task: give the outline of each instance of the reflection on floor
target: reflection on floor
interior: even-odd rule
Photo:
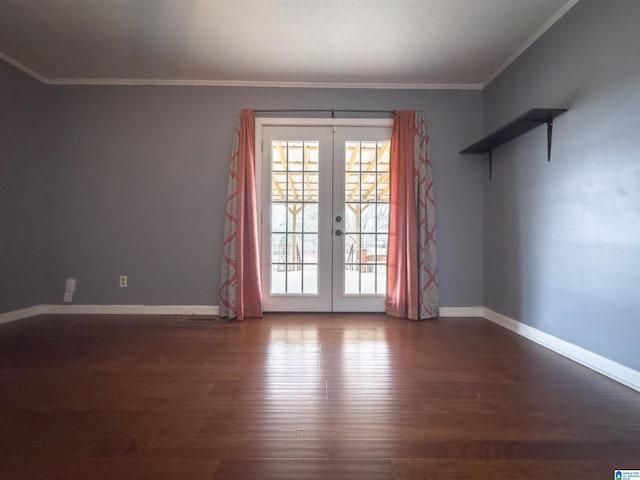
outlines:
[[[489,479],[612,478],[613,469],[640,468],[640,394],[481,319],[451,318],[415,323],[375,314],[269,314],[263,319],[249,319],[242,323],[216,322],[181,322],[182,317],[70,316],[41,317],[0,325],[0,478],[15,479],[368,479]]]

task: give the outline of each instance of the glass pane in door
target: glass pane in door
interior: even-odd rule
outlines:
[[[344,180],[345,203],[344,210],[344,295],[384,295],[386,291],[386,271],[388,236],[389,202],[389,163],[390,141],[373,141],[367,142],[347,141],[345,145]]]
[[[319,141],[272,141],[271,170],[271,221],[270,225],[271,245],[270,270],[270,294],[318,294],[318,240],[319,182],[318,165]]]

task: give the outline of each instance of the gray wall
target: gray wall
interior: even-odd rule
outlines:
[[[6,64],[0,63],[0,313],[40,303],[59,303],[67,276],[78,277],[77,304],[216,304],[228,159],[237,115],[241,108],[310,108],[423,109],[429,121],[438,207],[438,233],[442,306],[483,305],[640,371],[636,340],[640,335],[640,308],[635,301],[640,283],[640,143],[636,116],[640,109],[640,64],[636,61],[640,35],[640,2],[583,0],[482,92],[424,91],[152,87],[46,87]],[[456,154],[484,131],[490,131],[531,107],[570,107],[556,122],[552,162],[545,161],[545,131],[542,127],[494,151],[494,180],[488,182],[485,161]],[[129,274],[129,289],[119,289],[116,282],[119,274]]]
[[[139,304],[216,305],[229,157],[234,129],[240,108],[309,108],[424,109],[430,130],[436,196],[442,306],[466,306],[482,304],[482,166],[456,154],[463,146],[482,132],[482,94],[477,91],[438,91],[189,87],[70,86],[66,87],[44,87],[51,137],[38,161],[55,166],[50,179],[54,189],[52,201],[47,203],[47,211],[33,219],[51,226],[46,235],[46,294],[28,303],[41,303],[45,297],[59,303],[67,276],[79,279],[75,304]],[[123,290],[117,286],[120,273],[129,275],[129,287]],[[3,302],[0,311],[11,309]]]
[[[494,151],[494,179],[490,183],[485,177],[484,240],[484,303],[487,307],[640,371],[640,357],[637,344],[640,332],[640,142],[638,115],[640,111],[640,63],[637,56],[640,43],[640,3],[634,0],[609,2],[593,0],[582,0],[488,87],[484,93],[485,130],[490,131],[533,107],[569,107],[569,111],[555,121],[552,162],[546,163],[546,130],[543,126]]]
[[[4,62],[0,62],[0,312],[14,310],[40,303],[49,298],[46,294],[47,287],[46,252],[49,221],[47,211],[52,193],[50,180],[53,169],[46,152],[48,140],[48,124],[45,105],[46,87]]]

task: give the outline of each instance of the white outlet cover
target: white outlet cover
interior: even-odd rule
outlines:
[[[76,290],[76,279],[74,278],[68,278],[66,281],[66,286],[65,291],[68,292],[75,292]]]
[[[128,277],[125,275],[123,275],[119,277],[119,283],[120,287],[124,288],[128,286]]]
[[[71,291],[67,291],[64,293],[64,297],[63,299],[64,303],[70,303],[73,301],[73,297],[74,293]]]

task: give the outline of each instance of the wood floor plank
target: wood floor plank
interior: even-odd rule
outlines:
[[[394,459],[392,463],[396,480],[414,480],[418,479],[439,480],[503,480],[507,478],[511,480],[547,480],[551,478],[614,478],[614,470],[620,468],[608,461],[556,461],[509,460],[505,461],[487,460],[472,460],[452,461],[413,459]]]
[[[211,480],[219,464],[219,459],[178,459],[156,458],[135,459],[125,458],[59,458],[47,457],[43,458],[30,458],[28,462],[4,459],[0,466],[0,478],[15,480],[114,480],[155,480],[159,478],[164,478],[178,480]]]
[[[258,478],[268,480],[297,480],[301,479],[310,480],[342,479],[361,480],[395,480],[390,462],[385,459],[319,459],[299,458],[297,459],[236,459],[223,460],[214,475],[213,480],[241,480]]]
[[[487,441],[457,440],[437,441],[429,439],[395,440],[360,440],[356,441],[343,439],[310,440],[300,439],[295,440],[238,438],[228,438],[207,434],[177,436],[156,436],[138,445],[135,451],[129,451],[128,456],[191,458],[213,457],[218,458],[344,458],[379,458],[468,459],[493,460],[499,459],[566,460],[605,460],[613,462],[623,462],[640,457],[640,447],[628,441],[503,441]]]
[[[452,318],[416,323],[374,314],[271,314],[262,319],[233,324],[225,320],[211,326],[170,316],[43,316],[0,325],[0,478],[74,479],[78,478],[231,479],[298,478],[365,479],[578,478],[589,479],[610,478],[614,468],[640,469],[640,394],[479,318]]]

